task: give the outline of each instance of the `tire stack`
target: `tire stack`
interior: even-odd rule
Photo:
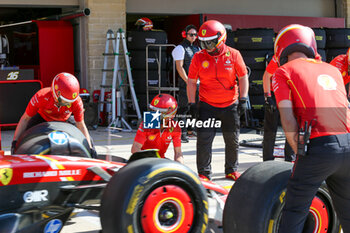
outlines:
[[[130,54],[130,64],[132,71],[132,75],[134,83],[134,87],[139,104],[141,112],[145,111],[147,110],[146,95],[146,46],[149,44],[167,44],[167,35],[165,31],[129,31],[127,35],[128,37],[128,47]],[[161,63],[161,86],[165,86],[167,82],[167,78],[166,66],[167,56],[166,49],[162,47],[161,54],[161,59],[159,56],[159,47],[151,46],[148,49],[148,85],[150,86],[157,87],[159,78],[158,69],[158,64]],[[155,95],[150,94],[150,99],[152,99]]]
[[[326,38],[327,58],[327,62],[328,62],[332,61],[335,57],[341,54],[346,54],[347,50],[350,46],[350,28],[327,28],[326,31]]]
[[[273,29],[263,28],[253,28],[251,29],[237,29],[235,32],[235,46],[240,52],[247,66],[250,71],[249,82],[249,91],[250,105],[251,103],[253,117],[259,120],[259,121],[263,121],[264,117],[264,103],[263,82],[262,78],[267,64],[266,63],[270,60],[273,55],[274,40],[275,34]]]
[[[322,61],[326,61],[327,59],[326,52],[325,47],[326,49],[326,31],[322,28],[312,28],[315,34],[315,38],[317,43],[317,50],[319,54],[322,58]]]

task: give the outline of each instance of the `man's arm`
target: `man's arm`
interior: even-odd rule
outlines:
[[[248,95],[249,83],[248,79],[248,75],[246,73],[246,75],[239,77],[238,76],[239,83],[240,97],[247,97]]]
[[[195,98],[197,87],[197,83],[196,85],[197,80],[195,79],[188,79],[187,87],[188,103],[195,103]]]
[[[29,121],[32,117],[31,117],[25,112],[22,116],[16,128],[14,135],[13,141],[17,141],[19,137],[25,130],[27,126]]]
[[[176,67],[176,69],[180,76],[186,83],[186,85],[188,81],[188,77],[184,68],[183,69],[183,64],[184,60],[177,60],[175,61]]]
[[[76,122],[76,127],[83,133],[87,140],[90,147],[91,148],[92,148],[91,139],[87,128],[85,124],[84,120],[83,120],[79,122]]]
[[[263,75],[263,86],[264,94],[267,94],[267,96],[271,96],[271,89],[270,91],[271,83],[270,85],[271,81],[271,78],[273,74],[269,73],[270,72],[265,71]]]
[[[135,153],[141,151],[141,149],[143,145],[142,144],[135,141],[134,141],[131,149],[131,153]]]
[[[298,126],[297,121],[294,115],[292,107],[292,102],[289,100],[281,100],[278,105],[280,114],[281,122],[284,131],[288,142],[295,153],[297,153],[297,146]]]
[[[184,162],[183,153],[182,155],[181,147],[174,147],[174,161],[175,161],[179,162],[183,164]]]

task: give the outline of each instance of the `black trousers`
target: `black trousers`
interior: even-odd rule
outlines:
[[[216,120],[221,120],[221,127],[224,139],[225,145],[225,174],[227,174],[236,171],[238,167],[238,157],[239,141],[240,125],[240,121],[237,108],[238,104],[237,102],[230,106],[224,108],[220,108],[214,107],[204,102],[199,101],[199,107],[198,120],[204,121],[210,118],[214,118]],[[197,128],[197,155],[196,160],[198,173],[206,176],[211,178],[211,173],[212,145],[213,140],[216,134],[216,130],[215,126],[210,128]]]
[[[276,135],[278,127],[279,119],[279,112],[277,109],[273,111],[273,110],[266,108],[265,107],[264,120],[264,126],[263,147],[263,161],[274,160],[273,152],[274,150]],[[293,161],[293,157],[294,153],[291,147],[287,141],[286,139],[285,141],[285,150],[284,148],[285,161]],[[273,95],[272,97],[275,102],[275,99]]]
[[[312,201],[318,189],[324,180],[326,181],[336,212],[341,224],[344,233],[350,233],[350,142],[350,134],[341,134],[343,135],[321,137],[310,140],[306,156],[297,156],[294,166],[293,171],[288,183],[284,208],[282,212],[279,233],[301,233]]]
[[[185,117],[188,113],[189,111],[188,106],[188,102],[186,86],[181,86],[179,87],[178,100],[178,109],[177,114],[181,116],[180,119],[181,120],[185,121],[186,119],[186,117]],[[187,132],[187,129],[186,127],[182,127],[182,132],[185,133]],[[191,130],[190,127],[188,130]]]

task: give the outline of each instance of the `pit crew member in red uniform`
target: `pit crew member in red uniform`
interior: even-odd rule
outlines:
[[[278,66],[275,56],[273,57],[267,66],[265,71],[263,75],[263,85],[265,101],[264,122],[263,148],[263,161],[274,160],[274,156],[273,155],[277,130],[279,121],[279,115],[276,104],[275,97],[271,91],[271,79],[276,70],[277,70]],[[293,161],[295,156],[294,157],[294,153],[287,140],[286,139],[284,151],[285,161]]]
[[[11,152],[15,149],[16,143],[21,134],[28,129],[40,123],[47,121],[67,121],[69,117],[73,114],[76,123],[76,127],[84,134],[92,150],[93,156],[97,153],[93,149],[89,133],[84,122],[84,113],[83,104],[80,96],[79,95],[80,88],[78,80],[72,74],[66,73],[59,73],[53,79],[51,87],[42,88],[33,96],[28,104],[25,112],[22,116],[16,128],[12,144]]]
[[[338,68],[342,75],[344,83],[344,85],[348,84],[350,81],[350,74],[349,76],[350,70],[350,65],[349,67],[350,59],[350,49],[349,47],[346,54],[343,54],[339,55],[333,59],[330,63],[332,65]],[[349,84],[348,99],[350,96],[350,86]]]
[[[344,233],[350,233],[350,134],[350,113],[346,92],[340,72],[333,66],[316,59],[317,50],[315,36],[311,28],[294,24],[283,28],[276,37],[275,44],[275,54],[280,67],[275,72],[272,83],[281,118],[282,125],[289,143],[297,155],[291,176],[288,182],[285,199],[285,203],[280,222],[279,233],[301,233],[313,199],[322,182],[326,181],[338,217],[342,226]]]
[[[199,90],[198,121],[205,121],[209,119],[221,120],[221,127],[225,143],[225,170],[226,178],[236,180],[240,175],[237,170],[238,166],[238,156],[239,140],[240,122],[238,108],[240,102],[241,115],[245,112],[247,106],[246,102],[248,93],[248,78],[246,66],[239,51],[225,45],[226,37],[226,30],[223,24],[215,20],[208,20],[200,27],[198,36],[202,50],[194,55],[189,69],[187,89],[191,115],[195,115],[197,106],[195,103],[196,83],[199,78],[200,82]],[[216,133],[216,127],[210,127],[206,128],[202,127],[197,129],[197,170],[201,178],[211,178],[212,143]],[[239,89],[236,82],[239,81]]]
[[[144,127],[144,122],[141,123],[135,137],[134,142],[131,149],[131,154],[142,150],[151,149],[158,149],[160,155],[163,159],[171,141],[173,142],[174,152],[174,160],[183,163],[183,155],[181,149],[181,130],[178,124],[175,125],[169,122],[176,123],[173,119],[177,111],[178,106],[176,101],[174,97],[168,94],[159,94],[152,100],[149,106],[152,111],[155,111],[160,114],[160,118],[161,120],[160,124],[160,128],[148,128]]]

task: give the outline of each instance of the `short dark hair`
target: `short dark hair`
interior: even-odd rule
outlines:
[[[186,33],[192,29],[195,29],[197,31],[196,25],[195,27],[193,24],[189,24],[191,25],[187,25],[185,29],[185,31]]]

